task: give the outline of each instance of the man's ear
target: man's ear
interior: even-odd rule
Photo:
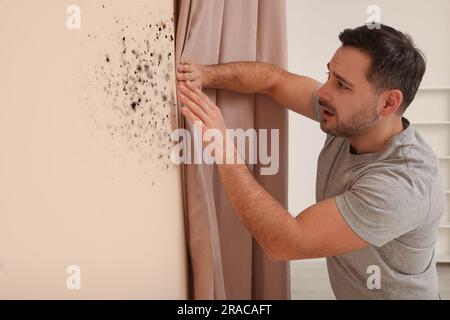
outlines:
[[[388,116],[395,112],[401,107],[403,100],[403,95],[401,91],[397,89],[386,91],[384,100],[385,102],[380,112],[380,115],[387,117]]]

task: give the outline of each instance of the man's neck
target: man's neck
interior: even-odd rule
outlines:
[[[349,138],[351,147],[356,154],[373,153],[381,151],[386,145],[389,141],[394,135],[398,134],[404,130],[403,126],[402,117],[397,117],[391,121],[379,121],[376,125],[365,131],[357,135],[353,136]]]

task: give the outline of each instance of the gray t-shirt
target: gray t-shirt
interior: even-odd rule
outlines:
[[[326,258],[331,285],[337,299],[439,299],[439,288],[436,268],[435,249],[438,228],[445,210],[445,195],[437,156],[406,118],[402,118],[404,130],[392,138],[381,152],[355,155],[350,149],[349,139],[327,135],[325,143],[318,160],[316,187],[316,202],[333,197],[344,220],[356,234],[369,243],[367,247],[347,254]],[[314,94],[313,107],[315,120],[320,122],[318,98]]]

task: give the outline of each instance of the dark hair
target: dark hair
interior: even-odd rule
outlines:
[[[378,92],[384,90],[397,89],[401,91],[403,95],[403,101],[397,113],[402,115],[414,98],[421,82],[426,69],[426,62],[424,54],[416,48],[411,37],[391,27],[381,24],[378,26],[373,25],[371,29],[367,24],[353,29],[346,29],[340,33],[339,38],[343,45],[358,48],[369,54],[372,58],[372,63],[367,75],[367,79],[373,84]]]

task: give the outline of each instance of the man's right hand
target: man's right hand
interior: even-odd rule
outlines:
[[[273,65],[257,61],[239,61],[213,65],[198,65],[186,59],[182,59],[179,64],[177,70],[177,80],[182,83],[188,81],[201,90],[203,88],[210,88],[226,90],[247,94],[263,94],[271,97],[281,105],[286,107],[293,111],[309,118],[314,119],[313,104],[313,93],[320,84],[319,82],[311,78],[294,74]]]
[[[193,85],[201,90],[204,85],[204,68],[202,65],[196,64],[186,59],[181,59],[180,63],[179,63],[176,75],[178,81],[183,82],[190,81]]]

